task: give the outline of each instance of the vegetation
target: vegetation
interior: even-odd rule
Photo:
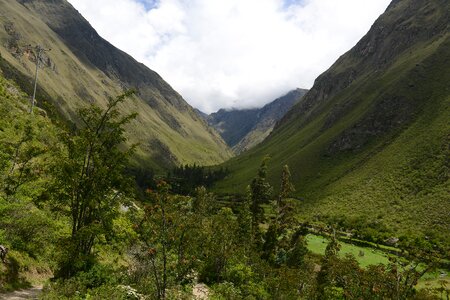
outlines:
[[[83,126],[64,139],[67,153],[61,157],[55,170],[54,191],[54,206],[69,217],[71,234],[63,246],[66,252],[63,257],[57,275],[63,277],[70,277],[77,272],[88,268],[93,258],[92,250],[99,236],[104,236],[108,241],[113,231],[113,221],[117,216],[120,204],[122,204],[130,192],[129,188],[130,184],[129,178],[124,176],[124,171],[133,149],[122,151],[118,147],[125,142],[124,133],[124,126],[135,117],[135,113],[121,118],[117,106],[125,100],[131,93],[126,93],[114,99],[110,99],[105,111],[95,106],[79,110],[79,115],[83,122]]]
[[[421,260],[414,259],[410,249],[407,257],[397,261],[388,261],[364,254],[366,261],[359,264],[362,250],[358,248],[358,257],[350,256],[349,246],[333,238],[323,251],[319,238],[308,235],[308,226],[296,216],[294,202],[290,197],[295,191],[288,166],[284,166],[277,196],[267,180],[267,157],[247,188],[247,196],[230,208],[203,187],[198,187],[188,195],[177,194],[167,181],[161,180],[149,185],[144,194],[134,193],[132,176],[126,171],[133,148],[125,147],[124,127],[134,116],[121,116],[116,107],[127,98],[128,93],[111,100],[105,110],[92,105],[79,111],[83,126],[72,128],[53,124],[38,107],[34,114],[27,113],[28,100],[13,84],[1,79],[1,120],[0,143],[2,183],[0,201],[1,222],[0,242],[11,250],[1,268],[0,282],[2,291],[30,285],[53,277],[52,282],[47,284],[42,295],[42,299],[144,299],[190,299],[198,281],[207,284],[211,299],[270,299],[274,298],[333,299],[378,299],[380,295],[402,299],[433,299],[447,290],[438,286],[416,289],[419,279],[434,266],[432,259],[437,253],[420,253]],[[205,174],[200,167],[179,168],[180,174]],[[354,223],[335,220],[342,231]],[[188,175],[189,189],[203,182],[192,182]]]
[[[52,169],[63,150],[59,138],[60,130],[55,126],[40,112],[33,115],[28,114],[29,102],[16,86],[0,77],[0,243],[10,249],[7,257],[7,264],[1,264],[0,281],[0,290],[15,288],[26,285],[28,281],[26,277],[34,271],[38,276],[50,273],[50,263],[52,254],[55,249],[55,242],[62,230],[60,221],[55,221],[51,213],[46,207],[45,200],[48,199],[47,186],[53,182]]]
[[[372,265],[377,265],[381,264],[386,265],[389,263],[389,254],[380,250],[373,249],[366,247],[362,247],[342,242],[341,243],[340,255],[343,257],[348,254],[354,256],[358,263],[362,267],[366,267]],[[328,239],[320,236],[309,234],[306,238],[308,249],[313,253],[323,255],[325,254],[325,251],[328,244]]]
[[[29,60],[20,64],[7,53],[8,64],[0,57],[0,66],[7,71],[0,77],[0,244],[9,249],[0,266],[0,292],[45,283],[41,299],[191,299],[202,283],[211,299],[449,299],[448,263],[449,159],[448,87],[449,73],[441,70],[449,63],[448,31],[435,35],[442,27],[441,0],[428,1],[424,4],[407,0],[393,6],[361,43],[318,80],[316,86],[277,127],[263,144],[216,170],[189,164],[198,158],[209,164],[229,156],[228,150],[214,152],[222,143],[206,132],[202,121],[191,118],[190,109],[152,72],[151,83],[164,87],[132,96],[129,92],[107,101],[93,91],[105,91],[104,85],[113,87],[107,92],[116,93],[115,82],[91,69],[59,91],[88,101],[79,108],[66,98],[61,100],[69,107],[60,107],[62,112],[72,116],[75,123],[62,123],[41,107],[28,114],[29,100],[16,84],[2,77],[10,74],[20,86],[28,84],[25,76],[16,76],[14,69],[25,70]],[[39,18],[29,20],[19,13],[18,20],[39,27],[64,55],[54,57],[58,61],[71,61],[69,71],[85,67]],[[162,140],[152,140],[144,146],[133,146],[137,136],[148,129],[161,130]],[[136,159],[146,147],[159,156],[156,163],[136,167]],[[384,48],[377,41],[398,41],[399,47],[384,55],[370,55],[371,43],[381,54]],[[40,93],[39,97],[54,95],[59,76],[46,74],[48,94]],[[155,98],[153,105],[166,107],[157,114],[148,108],[142,94]],[[240,196],[219,197],[208,189],[214,182],[216,191],[240,192]],[[181,165],[165,176],[155,176],[162,166]],[[9,1],[4,6],[6,12],[23,11],[24,7]],[[380,39],[376,29],[390,27],[394,35]],[[20,35],[15,33],[8,46],[18,48]],[[136,120],[131,108],[144,108],[145,112]],[[434,24],[431,32],[421,23],[425,19]],[[34,10],[40,10],[28,2],[24,6]],[[73,90],[78,82],[84,89]],[[415,27],[424,27],[425,35]],[[8,23],[11,33],[15,24]],[[91,61],[93,67],[101,62]],[[175,141],[169,142],[172,132]]]
[[[166,179],[170,183],[172,192],[179,194],[186,195],[193,195],[197,187],[202,186],[209,188],[216,182],[225,178],[228,173],[229,173],[227,169],[221,168],[217,170],[200,166],[195,164],[193,165],[188,165],[177,167],[171,170],[168,174]]]

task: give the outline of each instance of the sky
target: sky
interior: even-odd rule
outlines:
[[[193,106],[207,113],[221,109],[260,107],[295,88],[311,88],[316,77],[326,70],[343,54],[356,44],[370,28],[379,15],[383,13],[391,0],[94,0],[68,0],[72,5],[86,18],[102,37],[158,73]]]

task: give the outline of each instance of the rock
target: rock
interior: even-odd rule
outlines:
[[[397,244],[399,240],[399,239],[395,237],[392,237],[390,238],[386,240],[385,239],[385,243],[392,246]]]

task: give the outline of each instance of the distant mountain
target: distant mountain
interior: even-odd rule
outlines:
[[[227,144],[232,147],[239,143],[253,127],[257,122],[259,109],[228,110],[221,109],[215,113],[210,114],[207,119],[209,124],[216,129],[216,130],[222,137]]]
[[[30,92],[35,68],[33,50],[24,46],[40,44],[45,48],[52,48],[41,57],[44,68],[40,71],[39,84],[38,105],[44,106],[46,101],[54,105],[62,116],[76,122],[74,111],[79,107],[93,102],[103,107],[109,97],[119,95],[123,90],[132,88],[137,91],[136,97],[126,102],[122,109],[123,113],[138,112],[137,120],[130,125],[127,131],[130,143],[139,143],[136,161],[158,169],[165,169],[178,164],[194,163],[206,165],[217,164],[231,157],[232,152],[215,131],[210,128],[194,111],[177,92],[156,73],[104,40],[76,10],[65,0],[0,0],[0,35],[1,67],[5,76],[16,80],[24,90]]]
[[[249,132],[241,139],[239,143],[233,146],[234,152],[238,154],[252,148],[263,141],[272,131],[278,121],[283,118],[286,113],[291,109],[294,104],[301,101],[302,97],[306,94],[308,90],[302,89],[296,89],[279,98],[259,109],[257,121]]]
[[[387,9],[355,47],[339,58],[331,68],[317,78],[311,90],[279,122],[269,137],[256,147],[225,163],[232,173],[215,188],[218,192],[245,191],[245,186],[251,182],[263,158],[267,155],[271,157],[268,170],[270,180],[275,187],[279,187],[279,179],[284,163],[290,166],[297,197],[302,198],[300,214],[314,219],[343,217],[348,220],[358,218],[403,234],[425,235],[449,242],[450,219],[448,213],[450,209],[450,163],[450,2],[446,0],[394,0]]]
[[[210,125],[214,127],[219,133],[227,144],[232,147],[235,153],[240,153],[256,145],[265,139],[270,133],[275,125],[292,107],[308,91],[303,89],[296,89],[277,99],[261,108],[237,110],[230,110],[220,109],[218,112],[210,114],[206,119]]]

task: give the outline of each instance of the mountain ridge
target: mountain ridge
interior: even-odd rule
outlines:
[[[3,42],[0,48],[3,57],[16,71],[29,79],[23,80],[22,84],[30,86],[34,72],[33,49],[25,49],[20,45],[40,44],[45,48],[53,48],[50,52],[46,53],[43,60],[45,69],[40,72],[38,85],[52,99],[38,99],[38,104],[42,104],[44,100],[52,102],[65,117],[76,121],[75,112],[77,108],[94,103],[103,107],[108,97],[113,97],[131,88],[136,90],[136,95],[121,107],[124,114],[138,111],[138,118],[127,127],[127,135],[131,143],[139,143],[135,159],[137,165],[143,164],[158,170],[167,169],[179,164],[196,163],[206,165],[216,164],[230,158],[232,154],[230,150],[217,133],[213,130],[194,112],[193,108],[156,73],[101,38],[83,17],[66,0],[25,0],[11,1],[1,0],[0,5],[4,12],[1,17],[0,38]]]
[[[292,179],[297,188],[296,196],[303,199],[300,215],[315,219],[343,217],[348,218],[359,217],[386,225],[400,234],[410,230],[431,236],[440,236],[441,240],[449,241],[442,233],[450,229],[446,211],[450,211],[448,191],[450,187],[448,157],[450,157],[447,138],[450,134],[449,113],[450,89],[448,85],[450,64],[449,3],[442,0],[424,1],[401,0],[393,2],[356,46],[340,57],[332,67],[317,78],[313,87],[302,100],[294,106],[276,126],[271,135],[261,144],[224,164],[232,173],[215,187],[218,192],[230,192],[229,186],[242,192],[256,173],[260,161],[268,154],[271,158],[268,169],[270,181],[275,185],[284,164],[291,166]]]

